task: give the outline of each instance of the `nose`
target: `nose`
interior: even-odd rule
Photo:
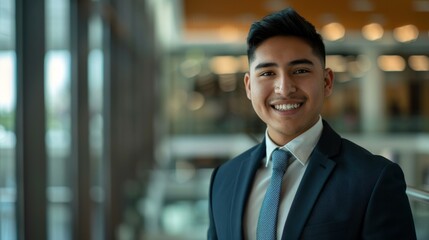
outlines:
[[[287,77],[282,77],[278,79],[279,80],[275,83],[275,87],[274,89],[275,93],[280,94],[287,96],[289,94],[293,92],[296,92],[296,88],[295,84],[292,80]]]

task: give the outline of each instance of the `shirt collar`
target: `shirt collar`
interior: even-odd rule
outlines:
[[[266,159],[265,166],[267,167],[271,158],[271,155],[274,150],[278,148],[284,149],[292,153],[293,156],[304,166],[305,166],[308,160],[310,155],[317,143],[321,135],[323,128],[322,118],[319,115],[319,119],[316,124],[312,126],[312,127],[283,146],[279,146],[274,143],[269,136],[267,131],[265,132],[266,150]]]

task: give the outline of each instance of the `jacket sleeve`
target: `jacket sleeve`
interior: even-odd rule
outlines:
[[[216,240],[218,239],[216,231],[216,227],[215,222],[213,215],[212,202],[212,196],[214,181],[218,168],[215,168],[212,174],[210,184],[209,197],[208,202],[209,200],[209,210],[208,208],[209,214],[209,226],[207,234],[207,239],[210,240]]]
[[[411,210],[408,198],[406,194],[406,185],[403,173],[399,166],[395,163],[391,163],[386,166],[381,173],[379,178],[374,188],[368,204],[363,227],[363,239],[408,239],[412,240],[416,239],[415,227]]]

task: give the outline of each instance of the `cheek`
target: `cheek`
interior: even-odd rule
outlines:
[[[320,84],[313,84],[312,86],[308,86],[310,87],[314,97],[319,98],[324,98],[328,92],[327,93],[328,87],[327,89],[324,83],[325,82],[320,82]]]
[[[259,86],[254,86],[250,92],[251,98],[255,101],[263,101],[267,94],[267,89],[262,85],[257,85]]]

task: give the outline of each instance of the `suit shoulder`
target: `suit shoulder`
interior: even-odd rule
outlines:
[[[318,143],[317,149],[323,154],[336,160],[337,163],[344,163],[354,165],[354,167],[364,168],[383,168],[387,165],[394,163],[382,156],[371,153],[370,151],[362,146],[355,143],[339,135],[336,131],[332,129],[328,123],[324,121],[323,123],[324,125],[322,135]]]
[[[352,159],[356,164],[373,168],[383,168],[387,165],[393,164],[392,161],[380,155],[375,154],[371,152],[367,149],[347,139],[343,138],[341,140],[342,143],[341,146],[340,154],[343,158]]]

